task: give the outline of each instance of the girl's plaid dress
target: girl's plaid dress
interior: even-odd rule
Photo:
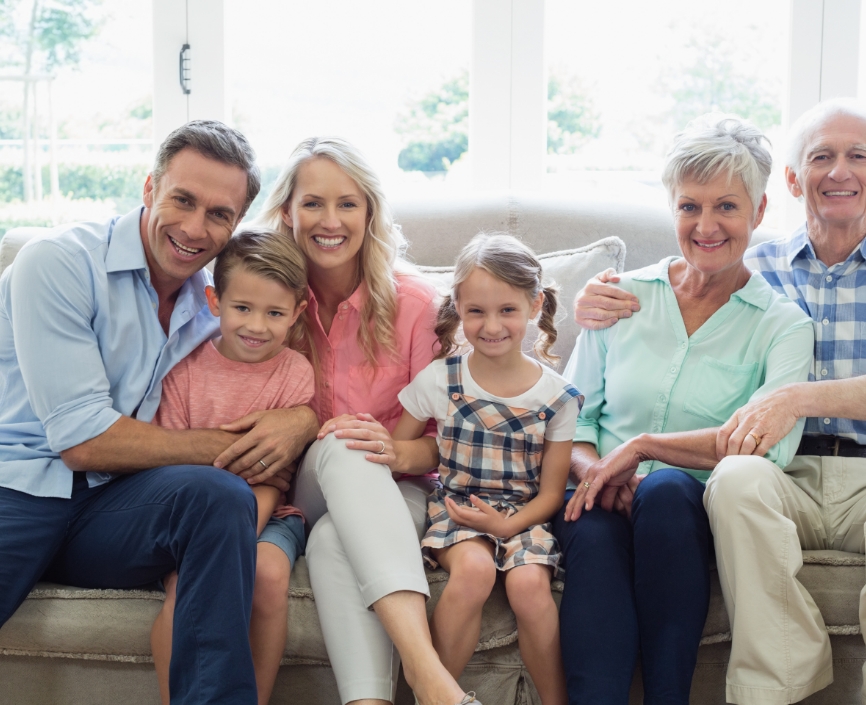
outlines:
[[[558,394],[537,410],[512,408],[497,402],[469,397],[463,391],[461,355],[446,360],[449,403],[448,413],[439,441],[441,486],[428,499],[428,516],[430,525],[422,542],[423,558],[434,568],[438,565],[431,555],[431,549],[443,548],[480,535],[495,544],[494,559],[498,569],[504,571],[520,565],[535,563],[557,567],[561,556],[549,523],[535,525],[512,537],[503,539],[456,524],[448,516],[443,499],[450,496],[458,505],[471,506],[469,495],[474,494],[509,517],[538,494],[546,425],[567,402],[580,395],[576,388],[566,382]]]

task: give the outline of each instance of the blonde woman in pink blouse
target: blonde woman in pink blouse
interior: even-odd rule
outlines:
[[[378,179],[355,147],[338,138],[309,138],[297,146],[266,202],[258,222],[293,237],[307,258],[309,291],[308,324],[317,383],[312,405],[321,425],[317,441],[307,451],[295,481],[294,505],[302,511],[311,530],[306,555],[324,638],[343,704],[376,705],[393,702],[401,657],[407,680],[421,705],[447,705],[475,702],[474,696],[465,694],[441,664],[432,644],[424,605],[429,595],[419,545],[426,518],[426,495],[434,488],[430,477],[401,477],[402,472],[433,468],[439,463],[435,438],[411,448],[392,440],[390,433],[403,411],[396,394],[434,359],[435,292],[429,284],[409,272],[396,270],[405,242],[385,200]]]

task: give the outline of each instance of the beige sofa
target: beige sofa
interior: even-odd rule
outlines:
[[[150,625],[161,604],[162,594],[152,591],[84,590],[40,583],[10,621],[0,629],[0,702],[21,705],[55,705],[119,703],[155,705],[159,702],[148,639]],[[480,229],[501,230],[520,235],[540,253],[558,253],[544,258],[544,266],[563,286],[566,312],[557,349],[562,354],[572,347],[577,330],[569,320],[569,300],[589,275],[606,266],[622,267],[626,248],[629,269],[646,265],[676,251],[670,214],[665,210],[601,199],[567,199],[553,195],[489,194],[395,203],[398,219],[411,242],[409,255],[441,278],[460,246]],[[832,551],[807,552],[800,578],[816,599],[832,636],[835,683],[803,702],[839,705],[859,703],[862,664],[866,656],[858,621],[859,592],[866,580],[863,556]],[[336,705],[339,701],[321,635],[304,559],[299,560],[290,588],[289,635],[284,662],[271,703],[299,705]],[[485,705],[527,705],[540,702],[517,652],[515,621],[500,585],[485,608],[480,644],[461,681],[465,688],[475,690]],[[703,705],[724,704],[725,671],[731,632],[716,579],[692,691],[692,703]],[[9,232],[0,245],[0,271],[10,263],[20,245],[36,231],[21,229]],[[428,574],[432,592],[431,611],[448,577],[439,570]],[[413,699],[404,682],[398,693],[398,705],[411,705]],[[641,703],[640,679],[636,674],[631,702]]]

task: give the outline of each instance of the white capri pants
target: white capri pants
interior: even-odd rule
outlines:
[[[426,519],[426,497],[435,487],[435,480],[421,477],[395,482],[387,466],[366,461],[366,451],[346,449],[345,440],[329,435],[315,442],[306,453],[296,478],[293,504],[301,510],[311,530],[306,550],[310,578],[325,643],[343,704],[364,698],[394,701],[400,662],[399,655],[371,606],[382,597],[397,591],[414,591],[430,597],[420,550]]]

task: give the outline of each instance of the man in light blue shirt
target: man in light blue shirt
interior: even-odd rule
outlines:
[[[26,245],[0,280],[0,625],[8,619],[40,578],[83,587],[130,588],[153,582],[176,568],[179,572],[171,677],[172,703],[257,703],[248,633],[255,565],[255,502],[245,478],[277,482],[314,433],[315,419],[310,409],[280,410],[241,420],[231,430],[168,431],[149,424],[159,403],[162,379],[171,367],[219,329],[207,309],[203,290],[211,280],[202,267],[219,253],[259,190],[259,174],[251,147],[240,133],[217,122],[199,121],[180,127],[161,145],[153,171],[144,185],[144,206],[106,223],[86,223],[58,228]]]

